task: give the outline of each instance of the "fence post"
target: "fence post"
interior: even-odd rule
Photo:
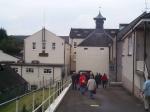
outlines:
[[[50,80],[49,87],[49,107],[51,103],[51,96],[50,98],[51,94],[51,82]]]
[[[33,95],[32,104],[32,110],[34,110],[35,106],[35,100],[34,102],[35,98],[35,93],[33,91]]]
[[[16,102],[16,112],[19,112],[18,106],[19,108],[19,97],[17,97]]]
[[[43,89],[43,93],[42,97],[43,95],[42,102],[44,101],[44,96],[45,98],[44,93],[44,86]],[[44,103],[42,106],[42,112],[44,112]]]

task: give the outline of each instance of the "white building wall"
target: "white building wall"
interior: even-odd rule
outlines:
[[[40,30],[40,31],[36,33],[25,39],[24,44],[25,42],[25,62],[27,63],[31,63],[33,59],[34,60],[36,60],[40,61],[40,63],[58,64],[63,64],[64,62],[64,40],[52,33],[47,30],[45,30],[45,34],[46,46],[45,52],[48,53],[48,57],[41,57],[40,58],[39,53],[42,53],[42,30]],[[36,49],[32,49],[32,43],[35,42],[36,44]],[[54,51],[52,48],[52,43],[56,43],[56,47]]]
[[[76,59],[77,57],[76,66],[76,72],[78,72],[80,70],[91,70],[95,75],[98,71],[98,73],[105,74],[103,73],[109,74],[109,49],[108,47],[102,47],[102,49],[105,48],[103,49],[105,50],[101,50],[101,47],[78,47],[77,50],[77,55]],[[89,48],[86,50],[84,50],[84,48]]]
[[[74,46],[74,42],[76,42],[78,46],[84,39],[80,39],[74,38],[75,39],[70,39],[71,45],[72,46],[71,49],[71,70],[74,71],[76,70],[76,52],[77,46]]]
[[[132,87],[133,75],[133,55],[129,56],[128,55],[128,38],[126,38],[123,42],[123,48],[122,46],[123,50],[122,54],[123,52],[122,57],[122,80],[125,87],[130,91],[132,91]]]
[[[21,75],[21,71],[22,71],[22,77],[31,85],[36,85],[40,88],[41,86],[42,88],[44,84],[45,85],[49,84],[50,81],[53,81],[53,75],[54,77],[54,81],[56,80],[60,80],[61,78],[61,73],[62,67],[51,67],[35,66],[22,66],[22,70],[21,70],[21,66],[17,66],[13,65],[10,67],[14,68],[18,68],[18,72],[17,73]],[[26,72],[26,68],[33,68],[34,70],[33,74],[32,72]],[[44,73],[44,69],[51,69],[51,73]]]
[[[129,55],[128,52],[128,39],[129,35],[125,40],[124,38],[123,44],[123,48],[122,63],[122,80],[125,88],[129,90],[131,92],[133,92],[133,88],[134,89],[134,93],[138,98],[140,94],[140,91],[142,88],[141,82],[143,82],[143,78],[142,78],[137,74],[136,70],[138,65],[137,66],[136,57],[136,39],[135,42],[135,47],[134,44],[134,34],[132,34],[132,41],[133,45],[132,43],[133,47],[134,57],[133,59],[133,52],[132,55]],[[133,64],[133,60],[134,58],[134,62]],[[135,36],[137,36],[136,34]],[[133,67],[134,65],[134,69]]]
[[[70,71],[70,61],[71,57],[70,54],[71,46],[69,44],[65,44],[65,74],[68,75],[69,75]]]

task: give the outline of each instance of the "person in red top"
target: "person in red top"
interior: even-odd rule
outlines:
[[[107,88],[106,87],[108,80],[107,76],[104,72],[104,74],[101,78],[102,83],[103,87],[103,88]]]
[[[84,74],[80,73],[79,83],[80,87],[80,90],[81,94],[84,94],[86,89],[86,78]]]

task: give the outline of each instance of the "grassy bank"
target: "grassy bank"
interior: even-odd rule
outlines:
[[[33,93],[29,94],[19,99],[18,105],[19,109],[19,112],[31,112],[32,110],[33,95]],[[0,112],[16,112],[16,101],[12,101],[14,102],[11,102],[5,105],[1,106],[0,107]],[[43,90],[42,89],[35,92],[34,93],[34,97],[35,101],[34,99],[35,107],[36,107],[42,103],[43,95]],[[49,89],[46,89],[45,87],[44,92],[44,99],[46,99],[49,95]]]

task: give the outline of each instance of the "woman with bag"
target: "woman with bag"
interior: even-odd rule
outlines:
[[[93,93],[94,94],[95,93],[96,95],[96,82],[93,76],[90,76],[90,80],[89,78],[87,85],[89,93],[89,97],[92,99],[94,99]]]

